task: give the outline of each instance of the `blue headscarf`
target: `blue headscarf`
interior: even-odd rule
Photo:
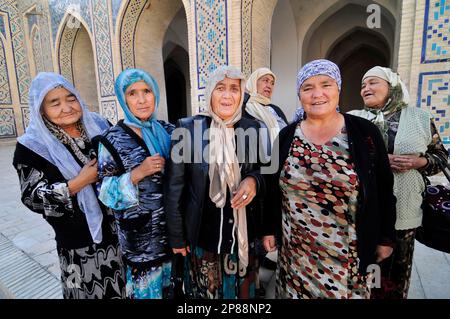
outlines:
[[[26,130],[25,134],[18,138],[18,142],[42,157],[57,167],[65,179],[69,180],[77,176],[80,172],[81,168],[74,158],[64,145],[50,132],[44,123],[41,112],[41,106],[44,99],[48,92],[59,86],[63,87],[73,94],[74,94],[81,106],[82,112],[82,116],[81,121],[89,138],[99,135],[109,127],[108,122],[96,113],[90,112],[77,91],[72,84],[59,74],[48,72],[41,72],[34,79],[31,84],[29,95],[30,123]],[[92,187],[87,186],[77,193],[77,201],[81,210],[85,213],[91,236],[95,243],[100,243],[102,240],[102,223],[103,215],[96,196]]]
[[[125,118],[124,123],[128,125],[141,129],[142,133],[143,139],[150,152],[151,155],[158,153],[165,158],[168,158],[170,154],[170,136],[161,124],[157,120],[157,116],[156,116],[160,99],[159,88],[154,78],[144,71],[140,69],[127,69],[120,73],[115,82],[115,91],[119,102],[124,112]],[[125,93],[128,87],[139,81],[144,81],[150,88],[155,97],[155,109],[150,118],[146,121],[142,121],[133,115],[126,102]]]
[[[310,62],[304,65],[299,71],[297,77],[296,86],[297,94],[299,94],[299,91],[303,83],[308,79],[314,76],[320,75],[324,75],[328,76],[336,81],[339,91],[341,91],[341,87],[342,81],[340,71],[338,66],[334,63],[328,60],[324,59],[318,59]],[[294,115],[293,122],[296,122],[302,118],[304,113],[303,107],[300,105],[296,110]],[[339,105],[337,109],[339,112]]]

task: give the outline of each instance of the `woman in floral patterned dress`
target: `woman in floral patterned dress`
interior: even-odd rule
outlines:
[[[337,111],[341,81],[339,69],[334,63],[326,60],[316,60],[305,65],[300,71],[297,78],[297,89],[300,101],[307,115],[306,119],[291,124],[281,131],[273,151],[272,160],[278,155],[279,171],[268,178],[268,193],[278,196],[266,204],[270,207],[266,212],[280,212],[265,219],[274,221],[266,224],[264,244],[268,251],[275,249],[275,235],[281,235],[281,248],[278,262],[276,292],[277,298],[370,298],[371,270],[375,264],[391,254],[394,240],[395,200],[393,193],[393,179],[382,137],[372,123],[350,115],[343,115]]]

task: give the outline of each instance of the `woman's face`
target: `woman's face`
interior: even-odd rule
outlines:
[[[59,126],[64,129],[74,126],[80,119],[82,115],[82,109],[80,104],[75,95],[66,89],[61,87],[49,91],[46,95],[42,103],[41,110],[42,114],[51,122]]]
[[[212,93],[211,100],[212,111],[217,115],[224,121],[231,119],[240,105],[241,95],[241,79],[233,79],[225,77],[224,79],[217,83]]]
[[[339,102],[339,89],[335,80],[328,76],[324,75],[317,75],[306,80],[299,89],[300,101],[308,117],[322,117],[335,112]]]
[[[269,74],[266,74],[258,79],[257,82],[257,93],[266,97],[270,99],[273,93],[273,90],[275,81],[273,76]]]
[[[126,102],[131,112],[134,116],[140,120],[145,121],[149,119],[153,113],[155,109],[155,97],[150,87],[146,82],[142,81],[138,81],[130,85],[126,90],[125,94]]]
[[[365,105],[370,108],[383,108],[388,100],[389,90],[389,86],[388,82],[380,78],[375,76],[371,76],[364,79],[362,85],[360,93]]]

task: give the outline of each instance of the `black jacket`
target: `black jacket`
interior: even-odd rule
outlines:
[[[376,246],[380,244],[391,245],[395,242],[395,226],[396,212],[395,207],[396,199],[393,193],[393,175],[390,168],[389,161],[382,137],[377,127],[367,120],[343,113],[349,141],[349,149],[360,183],[360,190],[358,199],[359,205],[356,217],[357,247],[360,264],[360,272],[365,274],[368,265],[375,263],[376,255]],[[267,191],[271,198],[267,200],[262,223],[264,227],[263,232],[268,235],[281,236],[281,192],[279,186],[279,179],[281,170],[287,158],[298,122],[289,125],[280,132],[278,139],[274,145],[273,155],[278,154],[278,168],[276,173],[266,176],[266,183]]]
[[[246,106],[247,102],[250,97],[251,96],[247,93],[245,93],[244,98],[244,103],[242,109],[242,116],[249,119],[256,120],[255,118],[246,111]],[[281,109],[281,108],[273,104],[269,104],[269,106],[273,108],[279,117],[284,120],[285,123],[288,124],[288,121],[284,113]]]
[[[164,199],[169,235],[169,242],[172,248],[181,248],[187,245],[197,245],[205,201],[210,199],[206,196],[209,185],[209,178],[208,173],[209,165],[201,155],[210,141],[196,138],[193,134],[203,134],[210,127],[211,119],[205,116],[199,115],[181,119],[177,122],[177,128],[186,128],[191,135],[187,137],[178,136],[176,128],[172,136],[172,153],[177,145],[183,145],[183,150],[179,153],[190,157],[176,164],[173,154],[167,162],[164,186]],[[265,180],[260,173],[260,162],[250,163],[247,158],[241,167],[242,180],[249,175],[257,179],[257,196],[247,208],[247,219],[249,238],[259,235],[260,228],[262,195],[265,191]],[[240,128],[245,129],[252,128],[258,131],[260,125],[255,121],[242,118],[235,124],[234,129]],[[255,145],[250,143],[248,137],[243,140],[237,138],[236,143],[237,149],[245,148],[246,158]],[[184,154],[185,150],[190,154]]]

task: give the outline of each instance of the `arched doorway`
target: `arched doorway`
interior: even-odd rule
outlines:
[[[67,15],[60,30],[59,44],[57,49],[58,55],[59,69],[61,74],[74,84],[83,99],[90,110],[95,112],[99,112],[99,104],[95,61],[92,43],[92,38],[88,31],[84,22],[70,15]],[[75,18],[80,22],[78,26],[73,28],[73,22]],[[68,21],[72,21],[69,26]]]
[[[87,31],[82,24],[77,33],[74,44],[72,57],[73,71],[73,79],[75,87],[77,88],[91,111],[99,112],[97,88],[94,57],[91,40]]]
[[[186,80],[183,73],[174,59],[170,58],[165,61],[164,68],[167,100],[168,114],[168,118],[169,122],[175,124],[178,119],[182,118],[187,116],[186,89]]]
[[[164,66],[172,52],[173,48],[177,45],[181,47],[187,52],[189,47],[188,42],[187,22],[185,5],[189,8],[189,2],[185,0],[161,1],[152,1],[131,0],[123,2],[121,14],[119,18],[118,29],[118,37],[122,69],[135,67],[140,68],[148,72],[154,77],[158,84],[160,89],[160,103],[158,111],[158,118],[165,120],[169,120],[169,110],[167,106],[167,94],[165,70]],[[172,60],[178,65],[188,83],[190,83],[189,70],[189,63],[181,65],[176,57],[172,56]],[[186,101],[187,107],[190,112],[190,101],[189,94],[186,92]],[[185,90],[190,93],[190,86],[186,85]],[[170,42],[173,45],[166,45]]]
[[[362,108],[363,102],[360,96],[361,79],[365,72],[374,66],[378,65],[387,67],[391,65],[391,59],[389,47],[385,39],[380,35],[374,32],[357,28],[341,39],[337,40],[326,56],[326,58],[336,63],[339,67],[341,71],[342,81],[342,87],[340,101],[340,107],[342,112],[347,112],[351,110]]]
[[[164,61],[164,72],[167,104],[168,118],[169,122],[174,123],[181,118],[191,115],[190,82],[188,44],[187,23],[185,11],[182,7],[175,16],[168,27],[163,42],[164,43],[162,53]]]

